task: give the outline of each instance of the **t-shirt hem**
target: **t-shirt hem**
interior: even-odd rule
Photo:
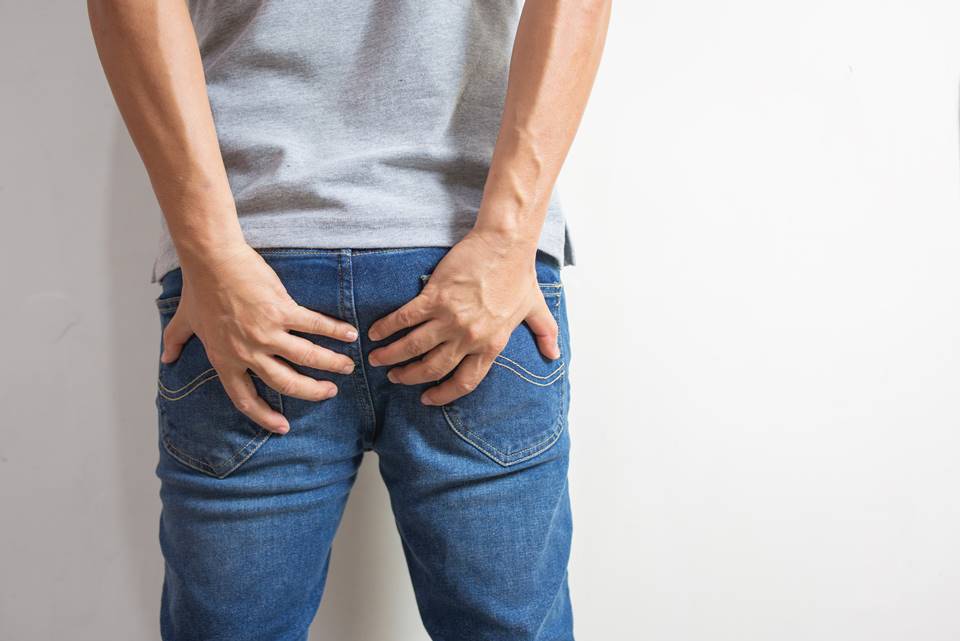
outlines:
[[[471,227],[443,231],[435,227],[427,229],[410,228],[399,234],[391,234],[388,244],[370,235],[358,235],[354,233],[334,232],[328,229],[319,229],[315,226],[284,225],[280,230],[275,220],[267,225],[257,225],[256,221],[240,218],[241,226],[246,242],[255,249],[299,248],[335,250],[344,249],[404,249],[422,247],[452,247],[468,233]],[[557,262],[560,267],[575,265],[575,256],[565,220],[552,220],[548,218],[542,231],[538,248]],[[165,233],[160,242],[160,247],[152,269],[151,283],[158,283],[169,272],[181,266],[170,236]]]

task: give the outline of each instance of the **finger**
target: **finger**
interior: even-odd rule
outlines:
[[[421,395],[421,402],[426,405],[445,405],[472,392],[480,383],[489,371],[492,365],[493,359],[489,357],[477,354],[471,354],[466,357],[457,368],[454,375],[439,385],[430,388]]]
[[[376,366],[396,364],[416,357],[425,354],[442,342],[438,332],[439,324],[431,322],[417,328],[401,338],[386,346],[375,349],[370,352],[368,359],[371,365]]]
[[[291,313],[288,319],[287,328],[307,333],[325,336],[349,342],[355,341],[358,337],[358,330],[348,323],[314,311],[298,305]]]
[[[417,325],[427,320],[428,305],[427,300],[423,295],[419,295],[393,312],[373,323],[368,332],[368,336],[371,340],[378,341],[386,338],[403,329]]]
[[[249,374],[245,371],[233,371],[229,372],[220,372],[220,380],[228,396],[238,410],[263,428],[275,433],[283,434],[289,431],[289,423],[284,416],[269,406],[266,401],[259,396]]]
[[[265,356],[257,360],[251,368],[272,388],[283,395],[309,401],[321,401],[335,396],[337,392],[337,386],[330,381],[315,379],[299,373],[289,365],[269,356]]]
[[[160,358],[163,363],[170,363],[175,361],[179,356],[185,343],[194,334],[182,313],[178,310],[167,325],[163,333],[163,350]]]
[[[319,346],[304,338],[285,333],[280,339],[280,344],[276,346],[276,354],[301,365],[316,369],[345,374],[352,373],[355,365],[353,359],[347,356]]]
[[[540,303],[524,320],[534,335],[539,351],[546,357],[550,359],[558,359],[561,355],[558,343],[558,324],[549,309],[545,300],[541,296]]]
[[[432,350],[422,359],[408,365],[389,370],[387,374],[388,379],[394,383],[409,385],[421,384],[440,380],[455,368],[462,360],[462,355],[459,359],[454,349],[447,344],[442,344]]]

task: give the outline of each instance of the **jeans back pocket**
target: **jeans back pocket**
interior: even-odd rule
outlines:
[[[511,466],[531,459],[544,452],[558,441],[566,425],[568,389],[566,353],[554,361],[544,357],[538,349],[533,332],[522,322],[512,333],[506,347],[496,356],[488,374],[472,392],[441,407],[444,417],[454,433],[501,466]],[[563,345],[564,319],[560,312],[563,290],[561,282],[539,282],[540,289],[561,333],[559,344]]]
[[[168,453],[183,465],[211,476],[222,479],[234,472],[266,442],[272,433],[261,427],[237,410],[223,388],[218,374],[209,361],[198,337],[194,334],[185,344],[177,360],[169,364],[159,363],[156,401],[161,442]],[[282,396],[255,375],[251,375],[257,393],[274,409],[282,413]],[[165,298],[157,301],[161,317],[161,329],[166,328],[176,309],[178,298]]]

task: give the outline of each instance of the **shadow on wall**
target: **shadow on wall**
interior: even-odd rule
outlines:
[[[111,367],[117,467],[124,481],[120,496],[127,561],[128,585],[137,592],[138,618],[147,638],[159,638],[158,615],[163,574],[163,564],[158,541],[160,505],[159,482],[154,474],[158,456],[157,423],[154,402],[156,369],[160,348],[159,321],[152,299],[159,294],[159,286],[148,284],[159,237],[159,210],[140,159],[121,121],[116,121],[112,150],[106,257],[110,275],[110,312],[113,361]],[[412,632],[404,638],[423,638],[417,632],[418,620],[388,499],[376,469],[376,456],[368,456],[363,464],[336,541],[324,599],[310,638],[344,641],[398,640],[397,629],[407,627]]]

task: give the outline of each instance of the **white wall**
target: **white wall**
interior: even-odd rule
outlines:
[[[944,641],[960,638],[955,606],[960,592],[960,464],[960,285],[960,111],[960,6],[952,0],[727,0],[620,0],[593,99],[560,185],[576,239],[579,266],[566,272],[574,344],[573,470],[575,545],[571,573],[578,639]],[[153,393],[159,327],[148,279],[160,213],[100,73],[81,2],[0,2],[0,209],[2,220],[3,355],[0,426],[0,639],[154,640],[162,565],[156,537],[158,511]],[[370,456],[347,510],[314,638],[342,641],[424,641],[386,498]]]

